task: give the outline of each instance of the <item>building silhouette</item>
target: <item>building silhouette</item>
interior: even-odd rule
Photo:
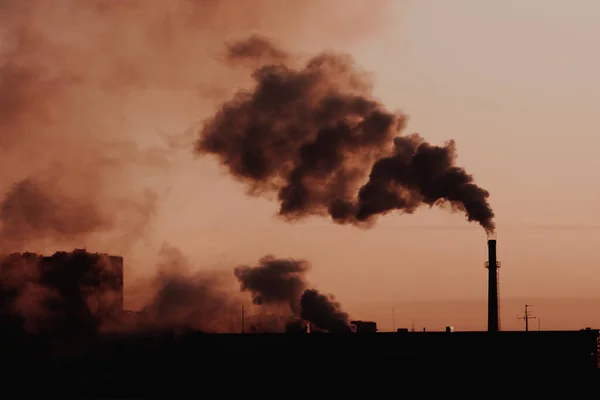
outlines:
[[[106,254],[90,253],[85,250],[76,250],[72,252],[58,252],[49,257],[31,253],[14,253],[0,259],[0,320],[5,330],[9,325],[13,328],[39,332],[64,332],[68,333],[89,331],[93,332],[104,322],[120,318],[123,308],[123,258]]]

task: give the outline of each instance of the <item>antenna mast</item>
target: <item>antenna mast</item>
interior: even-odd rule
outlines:
[[[242,323],[241,329],[241,333],[244,334],[245,332],[245,311],[243,303],[241,306],[241,325]]]
[[[529,307],[532,307],[532,305],[525,304],[525,311],[523,316],[517,318],[525,321],[525,331],[528,332],[529,330],[529,320],[532,319],[537,319],[537,317],[530,314]]]

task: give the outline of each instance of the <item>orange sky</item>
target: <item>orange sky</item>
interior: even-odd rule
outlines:
[[[475,176],[476,183],[491,192],[491,203],[497,215],[501,310],[504,329],[523,327],[516,317],[527,301],[533,303],[545,329],[600,326],[598,309],[600,281],[597,248],[600,241],[600,163],[596,108],[600,101],[600,54],[598,50],[600,2],[593,0],[510,0],[501,2],[488,0],[371,0],[371,8],[378,13],[365,24],[355,0],[317,20],[301,19],[287,31],[278,24],[279,41],[301,51],[337,50],[351,53],[360,65],[373,73],[376,94],[390,109],[400,109],[409,115],[408,132],[418,132],[434,144],[456,139],[459,163]],[[377,320],[382,329],[392,329],[391,308],[396,308],[396,326],[426,325],[438,330],[451,323],[458,329],[485,329],[486,262],[486,235],[479,226],[467,223],[463,215],[435,209],[423,209],[411,216],[388,215],[370,230],[338,226],[325,219],[310,219],[293,225],[274,218],[278,206],[274,201],[246,197],[243,186],[226,175],[211,157],[192,159],[188,156],[168,176],[168,195],[154,224],[153,242],[169,241],[206,268],[230,268],[238,263],[251,264],[266,254],[307,259],[314,266],[308,278],[319,290],[334,294],[356,318]],[[190,98],[198,88],[183,88],[180,99],[146,87],[141,96],[123,96],[116,119],[144,139],[157,134],[184,131],[211,109],[205,98]],[[128,276],[152,272],[154,254],[144,240],[127,256]],[[197,72],[198,58],[182,69],[181,83]],[[172,53],[183,56],[196,48],[194,42],[183,43]],[[171,63],[156,63],[168,69]]]
[[[598,301],[586,300],[597,296],[600,285],[597,250],[600,239],[600,158],[595,155],[600,146],[595,109],[600,100],[600,54],[593,49],[600,34],[598,2],[581,0],[574,3],[545,0],[506,1],[456,0],[449,2],[423,0],[395,3],[387,17],[396,23],[386,23],[380,32],[354,45],[337,48],[352,53],[361,65],[375,73],[376,93],[391,108],[400,108],[410,115],[408,131],[417,131],[436,144],[453,137],[457,142],[460,163],[475,176],[476,182],[491,192],[491,200],[497,216],[501,303],[504,329],[523,327],[516,317],[528,299],[544,298],[535,309],[546,329],[599,326]],[[208,265],[224,266],[252,262],[268,252],[277,256],[305,258],[314,264],[309,279],[320,289],[332,293],[359,318],[377,320],[383,329],[391,329],[391,308],[396,307],[397,327],[417,319],[417,328],[425,323],[416,316],[424,311],[428,325],[441,329],[449,323],[469,329],[485,329],[486,261],[486,237],[481,228],[445,211],[424,209],[412,216],[389,215],[370,231],[337,226],[326,220],[312,220],[292,225],[274,219],[277,203],[245,197],[243,187],[222,173],[211,158],[193,162],[173,183],[171,210],[164,218],[165,234],[179,238],[176,244]],[[306,49],[320,49],[323,42],[306,42]],[[437,302],[435,306],[405,304],[424,300]],[[190,184],[201,190],[189,191]]]

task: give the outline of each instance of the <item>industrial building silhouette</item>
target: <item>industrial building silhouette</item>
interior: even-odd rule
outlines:
[[[82,249],[77,249],[72,252],[58,252],[50,256],[43,256],[33,253],[11,254],[0,259],[0,319],[3,329],[33,329],[40,333],[62,332],[70,334],[74,332],[95,332],[102,321],[120,318],[123,308],[123,258],[106,254],[90,253]]]

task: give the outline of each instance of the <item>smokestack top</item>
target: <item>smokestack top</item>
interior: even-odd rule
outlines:
[[[489,261],[485,262],[485,267],[488,268],[492,266],[495,266],[495,268],[499,268],[501,264],[497,261],[496,248],[496,240],[494,239],[489,239],[487,243],[488,243],[488,260]]]

